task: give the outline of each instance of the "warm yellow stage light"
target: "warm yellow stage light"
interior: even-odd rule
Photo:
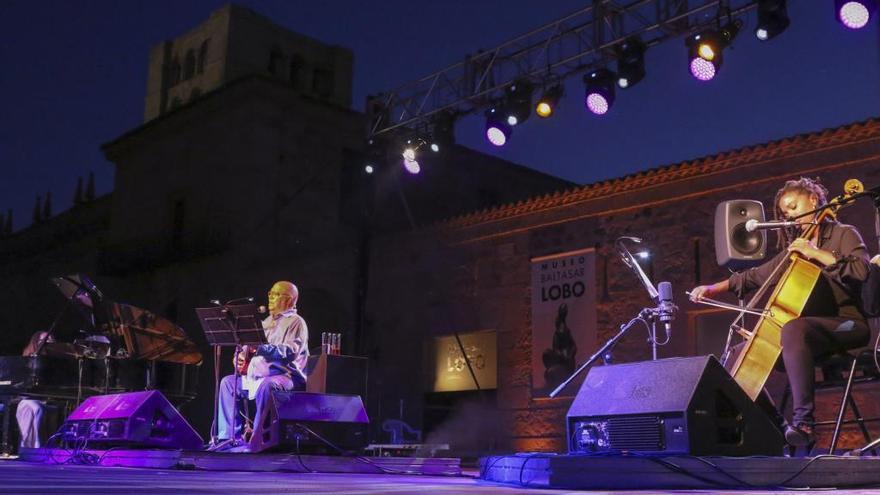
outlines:
[[[553,112],[553,108],[549,103],[541,101],[536,107],[536,112],[539,117],[545,118],[551,116]]]
[[[705,43],[701,43],[698,48],[698,52],[699,56],[705,60],[710,61],[714,60],[715,56],[715,52],[713,48],[710,44]]]

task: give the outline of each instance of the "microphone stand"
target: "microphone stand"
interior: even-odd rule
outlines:
[[[635,322],[640,320],[646,322],[645,318],[649,316],[650,308],[645,308],[634,318],[627,323],[621,325],[618,333],[610,339],[571,375],[552,391],[549,395],[550,398],[554,398],[582,372],[589,367],[602,356],[617,344],[617,343]]]
[[[613,347],[633,325],[636,321],[642,321],[648,326],[648,318],[653,323],[649,326],[650,338],[652,345],[653,360],[657,360],[656,319],[656,308],[643,308],[637,316],[621,326],[619,332],[610,339],[573,373],[549,394],[549,398],[554,398],[579,375]],[[634,237],[620,237],[615,243],[623,262],[634,271],[639,279],[643,284],[654,302],[659,300],[659,293],[638,264],[634,257],[623,244],[622,240],[629,240],[640,243],[642,239]]]
[[[644,286],[652,300],[659,303],[659,293],[645,273],[635,258],[622,242],[626,240],[630,240],[637,243],[641,243],[641,238],[635,237],[624,236],[617,239],[615,243],[623,263],[631,269]],[[650,340],[652,347],[652,360],[657,360],[658,356],[657,351],[657,337],[655,312],[650,311]],[[646,311],[643,310],[640,316]]]

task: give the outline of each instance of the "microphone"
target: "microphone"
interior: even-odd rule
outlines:
[[[764,222],[760,222],[754,219],[751,219],[745,222],[745,228],[747,232],[752,232],[757,230],[772,229],[778,229],[798,226],[800,222],[794,221],[782,221]]]
[[[618,243],[623,240],[628,240],[632,241],[636,243],[640,243],[642,242],[642,238],[634,236],[621,236],[615,241],[618,242]]]
[[[250,296],[246,296],[248,297],[242,297],[230,300],[226,302],[226,305],[231,305],[234,303],[238,303],[245,302],[250,303],[254,302],[254,297]]]
[[[667,281],[663,281],[658,284],[658,305],[656,311],[658,316],[658,320],[663,323],[667,339],[668,340],[671,334],[671,323],[674,319],[674,312],[678,309],[673,302],[673,296],[671,283]]]

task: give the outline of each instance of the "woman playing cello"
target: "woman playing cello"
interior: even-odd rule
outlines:
[[[814,362],[816,358],[866,345],[870,334],[861,303],[861,286],[869,272],[869,255],[861,236],[853,226],[842,224],[828,217],[807,238],[800,236],[815,223],[816,215],[799,216],[826,204],[827,189],[818,182],[807,178],[787,181],[775,196],[775,215],[778,220],[797,220],[800,226],[780,236],[780,243],[787,247],[769,261],[760,266],[743,271],[715,284],[700,286],[691,291],[691,298],[695,301],[728,291],[736,293],[739,297],[762,286],[785,258],[795,253],[822,268],[821,275],[800,316],[785,323],[781,331],[782,360],[791,388],[793,407],[792,421],[786,426],[785,437],[789,444],[799,446],[811,444],[814,440]]]

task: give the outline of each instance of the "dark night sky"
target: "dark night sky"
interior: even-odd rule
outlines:
[[[533,118],[517,128],[508,146],[498,151],[483,141],[481,118],[464,119],[456,129],[459,142],[582,184],[880,115],[880,36],[877,18],[864,31],[847,31],[833,19],[832,0],[791,0],[789,8],[792,25],[782,36],[762,44],[751,35],[755,21],[752,13],[716,79],[704,85],[687,74],[683,42],[677,38],[647,52],[647,77],[640,85],[620,94],[610,114],[600,119],[583,110],[580,77],[570,79],[558,116],[546,122]],[[96,1],[1,0],[0,5],[0,167],[0,211],[15,209],[15,230],[29,225],[35,196],[51,190],[56,213],[70,206],[77,177],[95,172],[99,194],[112,189],[113,167],[102,155],[98,146],[141,124],[149,48],[160,41],[176,37],[205,20],[223,0]],[[587,0],[425,0],[321,1],[241,0],[244,4],[291,30],[352,49],[355,55],[354,107],[361,110],[365,95],[389,89],[456,62],[479,48],[488,48],[585,6]]]

